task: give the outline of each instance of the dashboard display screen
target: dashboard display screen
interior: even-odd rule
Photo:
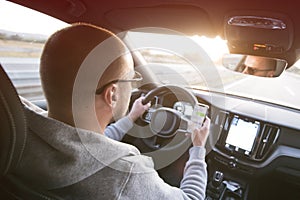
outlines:
[[[236,151],[241,151],[245,154],[248,155],[250,154],[254,144],[254,142],[258,132],[260,124],[258,121],[250,122],[252,121],[247,121],[237,116],[234,116],[231,123],[226,140],[225,145],[228,148],[233,149]]]

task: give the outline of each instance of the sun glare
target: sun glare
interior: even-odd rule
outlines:
[[[222,39],[218,36],[214,38],[207,38],[209,37],[195,35],[191,37],[194,41],[198,43],[206,52],[214,62],[218,62],[222,57],[225,53],[229,53],[229,51],[227,45],[227,41]]]

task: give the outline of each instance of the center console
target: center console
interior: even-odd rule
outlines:
[[[279,127],[263,121],[231,112],[221,111],[214,117],[213,122],[219,132],[219,137],[216,146],[209,155],[207,160],[209,172],[209,181],[207,187],[207,199],[235,199],[233,200],[247,199],[248,183],[256,173],[258,169],[262,168],[264,161],[269,153],[270,153],[279,135],[280,130]],[[221,181],[215,177],[222,177]]]
[[[207,187],[206,196],[205,200],[217,200],[221,199],[228,200],[239,200],[243,199],[245,192],[244,188],[242,188],[240,184],[236,182],[230,182],[226,180],[224,180],[224,176],[222,172],[218,171],[215,171],[213,175],[212,180],[208,183]]]
[[[279,135],[279,128],[273,125],[260,120],[255,119],[237,114],[226,112],[221,112],[221,118],[219,123],[220,129],[220,135],[218,141],[216,145],[217,150],[230,157],[234,157],[242,161],[247,162],[257,162],[263,160],[272,148],[277,139]]]

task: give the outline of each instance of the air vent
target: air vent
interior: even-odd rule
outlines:
[[[261,138],[259,142],[259,144],[256,155],[255,154],[255,159],[261,159],[270,151],[272,147],[275,143],[279,135],[279,128],[275,126],[269,124],[265,124],[262,131]]]

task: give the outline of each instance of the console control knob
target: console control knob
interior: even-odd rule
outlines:
[[[224,176],[222,172],[218,171],[215,171],[213,175],[212,185],[217,188],[220,186],[223,181]]]

